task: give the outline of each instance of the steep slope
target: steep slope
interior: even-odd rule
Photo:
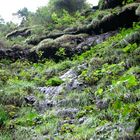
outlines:
[[[121,12],[127,8],[127,12],[132,10],[134,19],[125,20],[120,22],[122,26],[113,25],[114,20],[114,15],[108,16],[109,18],[104,17],[97,25],[88,26],[88,31],[95,32],[91,34],[87,32],[82,33],[80,28],[73,33],[62,34],[54,39],[48,37],[32,48],[20,49],[16,46],[10,50],[1,49],[0,74],[0,139],[5,140],[25,140],[50,140],[62,140],[60,139],[69,140],[80,140],[84,139],[103,140],[101,139],[110,140],[139,140],[140,138],[140,27],[139,16],[134,14],[140,4],[136,3],[124,7],[119,14],[115,17],[119,17]],[[104,22],[107,24],[110,21],[111,26],[101,28]],[[23,59],[28,57],[33,59]],[[130,26],[123,26],[126,21],[126,25]],[[30,60],[35,60],[35,62],[29,61]],[[119,27],[126,27],[124,28],[117,28]],[[50,59],[43,59],[45,58],[52,58]],[[95,33],[96,30],[100,31]]]

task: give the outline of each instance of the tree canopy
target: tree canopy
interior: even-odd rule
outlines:
[[[66,12],[67,10],[68,14],[73,15],[78,11],[80,11],[88,7],[88,3],[87,5],[86,0],[49,0],[48,5],[44,6],[38,8],[35,13],[30,12],[26,7],[17,11],[18,12],[13,15],[15,15],[22,19],[21,25],[23,26],[32,25],[38,25],[49,26],[47,25],[53,22],[52,16],[54,12],[55,13],[56,13],[58,17],[64,16],[63,15],[65,10]]]

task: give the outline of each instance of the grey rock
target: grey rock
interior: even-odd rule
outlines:
[[[113,32],[103,33],[105,34],[96,35],[88,37],[87,38],[86,40],[78,45],[77,48],[79,51],[80,53],[82,50],[86,50],[90,49],[90,47],[94,46],[102,42],[111,36],[115,35],[117,32],[118,31],[111,31]]]
[[[39,90],[47,95],[49,95],[53,96],[58,94],[62,92],[63,90],[63,86],[59,85],[61,86],[51,87],[40,87],[38,88]]]
[[[24,98],[27,104],[33,104],[37,101],[36,100],[35,96],[27,96]]]
[[[68,117],[72,119],[74,119],[78,111],[78,109],[74,108],[69,108],[67,109],[62,109],[57,111],[56,114],[57,115],[63,118],[67,118]]]
[[[79,124],[85,123],[83,122],[88,118],[85,117],[83,117],[78,120]]]
[[[68,81],[67,80],[71,81],[73,79],[77,77],[77,74],[75,70],[71,69],[69,70],[63,75],[59,77],[64,81]]]
[[[108,108],[109,102],[108,100],[97,100],[96,103],[96,107],[101,110],[106,109]]]

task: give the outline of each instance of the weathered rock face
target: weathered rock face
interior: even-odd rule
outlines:
[[[33,48],[36,52],[40,52],[39,51],[43,52],[42,57],[43,58],[51,58],[56,60],[60,58],[62,57],[57,55],[56,56],[57,50],[58,52],[60,48],[63,48],[64,50],[64,54],[65,52],[66,56],[73,56],[76,52],[76,48],[79,43],[80,45],[80,43],[85,41],[88,35],[86,34],[80,34],[76,35],[64,35],[54,40],[52,39],[46,39],[41,42],[40,43],[38,46]]]
[[[24,41],[29,45],[37,45],[43,40],[47,38],[46,35],[41,35],[43,36],[31,36]]]
[[[125,46],[129,44],[129,43],[133,44],[131,43],[140,43],[140,30],[137,31],[132,34],[127,36],[117,44],[115,45],[118,46]]]
[[[31,30],[28,28],[24,28],[22,29],[16,30],[6,35],[6,38],[10,38],[19,36],[26,37],[30,35],[31,35]]]
[[[35,35],[31,36],[24,41],[29,45],[37,45],[43,40],[49,38],[55,39],[65,34],[65,32],[57,30],[54,30],[41,36],[33,36]]]
[[[63,105],[68,102],[68,101],[64,99],[63,101],[63,99],[59,100],[57,100],[57,97],[61,95],[71,91],[72,90],[76,90],[74,89],[80,90],[84,87],[83,83],[78,78],[79,74],[78,73],[84,69],[88,68],[86,64],[81,64],[83,65],[80,65],[75,68],[68,70],[67,72],[60,76],[60,77],[64,82],[64,83],[58,86],[43,87],[39,87],[38,90],[45,95],[45,99],[37,104],[37,109],[38,107],[40,111],[43,111],[47,109],[55,106],[58,107],[62,105],[63,103]],[[71,109],[66,111],[65,109],[61,112],[62,111],[57,111],[59,112],[58,114],[64,115],[64,116],[70,113],[67,112],[73,112],[73,108],[71,111]],[[65,90],[65,93],[64,92]]]
[[[41,37],[37,40],[30,40],[32,44],[39,44],[32,49],[28,48],[24,48],[24,50],[21,46],[20,49],[16,49],[12,48],[6,50],[2,49],[0,51],[0,55],[1,53],[0,59],[5,58],[9,58],[14,60],[19,59],[27,59],[32,61],[36,61],[39,59],[50,58],[55,60],[59,60],[64,58],[65,57],[71,57],[76,54],[80,54],[85,51],[89,49],[90,49],[90,47],[102,42],[103,41],[109,37],[115,34],[117,32],[110,32],[122,27],[129,27],[133,25],[133,22],[135,22],[139,20],[138,10],[140,5],[139,3],[134,3],[123,7],[123,8],[112,14],[108,15],[104,17],[100,20],[94,20],[89,24],[79,28],[71,28],[67,29],[62,32],[62,31],[51,32]],[[27,29],[28,28],[17,31],[16,31],[6,36],[9,38],[13,36],[21,35],[27,32],[29,30]],[[63,49],[64,56],[60,54],[59,55],[60,49]],[[40,52],[41,50],[41,55],[37,52]]]
[[[82,50],[87,50],[91,47],[89,46],[93,46],[96,45],[102,42],[111,36],[115,35],[117,32],[118,31],[113,31],[111,32],[106,33],[99,35],[93,36],[89,36],[86,40],[78,45],[77,48],[79,51],[80,52],[81,51],[82,53]]]
[[[123,7],[117,11],[101,18],[101,20],[97,20],[93,19],[93,21],[87,25],[83,25],[82,27],[76,27],[65,29],[65,33],[67,33],[71,32],[73,34],[77,34],[86,33],[92,35],[96,35],[116,30],[122,27],[123,27],[127,28],[132,26],[133,24],[133,22],[135,22],[139,21],[139,17],[140,16],[136,15],[136,10],[140,4],[138,3],[133,3],[128,5],[127,5]]]
[[[93,20],[90,24],[83,29],[79,29],[78,28],[77,33],[81,33],[84,32],[90,34],[94,34],[92,33],[99,34],[104,33],[106,32],[115,30],[121,27],[127,27],[125,28],[132,26],[133,22],[135,22],[139,20],[139,18],[135,13],[135,12],[139,5],[138,3],[134,3],[123,7],[122,10],[112,14],[106,16],[102,19],[99,22],[98,20],[96,21]]]
[[[0,49],[0,59],[7,58],[9,58],[13,60],[22,59],[28,59],[28,60],[36,62],[39,59],[49,58],[59,61],[57,60],[64,59],[56,53],[62,48],[64,49],[65,57],[71,57],[76,54],[80,54],[85,51],[90,49],[90,47],[102,42],[111,36],[115,35],[118,32],[116,31],[113,32],[110,32],[103,34],[95,36],[90,36],[86,34],[70,35],[64,35],[56,39],[46,39],[41,42],[40,43],[36,48],[36,46],[33,48],[22,48],[22,46],[17,46],[17,45],[11,48],[7,49]],[[42,51],[42,56],[40,57],[38,52]]]
[[[37,54],[35,52],[31,52],[30,49],[31,48],[28,48],[24,49],[26,48],[23,49],[22,47],[18,46],[14,46],[14,47],[6,49],[0,49],[0,59],[10,59],[16,61],[14,60],[21,59],[27,59],[34,62],[38,60],[39,59]]]
[[[63,48],[65,53],[65,57],[70,57],[76,54],[80,54],[85,51],[90,49],[90,47],[102,42],[111,36],[116,34],[118,32],[114,31],[116,32],[110,32],[103,34],[95,36],[88,36],[87,34],[69,35],[64,35],[54,40],[52,39],[46,39],[41,42],[40,43],[37,47],[34,47],[35,51],[37,52],[41,51],[42,53],[43,51],[42,58],[51,58],[57,60],[57,59],[61,59],[61,56],[58,56],[57,53],[61,47],[62,48]]]

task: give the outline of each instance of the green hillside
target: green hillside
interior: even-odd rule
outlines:
[[[35,24],[32,20],[36,17],[30,15],[23,19],[22,25],[20,25],[14,30],[16,25],[12,25],[11,30],[9,25],[2,24],[0,30],[1,41],[0,42],[0,140],[140,140],[140,11],[140,5],[139,1],[128,0],[126,1],[119,1],[111,0],[107,2],[100,0],[98,7],[89,8],[89,5],[85,4],[80,12],[75,12],[75,9],[71,9],[63,10],[62,15],[52,14],[51,21],[47,21],[45,26],[45,22]],[[44,12],[46,7],[37,10]],[[75,13],[71,15],[71,10]],[[3,28],[7,29],[2,32]]]

